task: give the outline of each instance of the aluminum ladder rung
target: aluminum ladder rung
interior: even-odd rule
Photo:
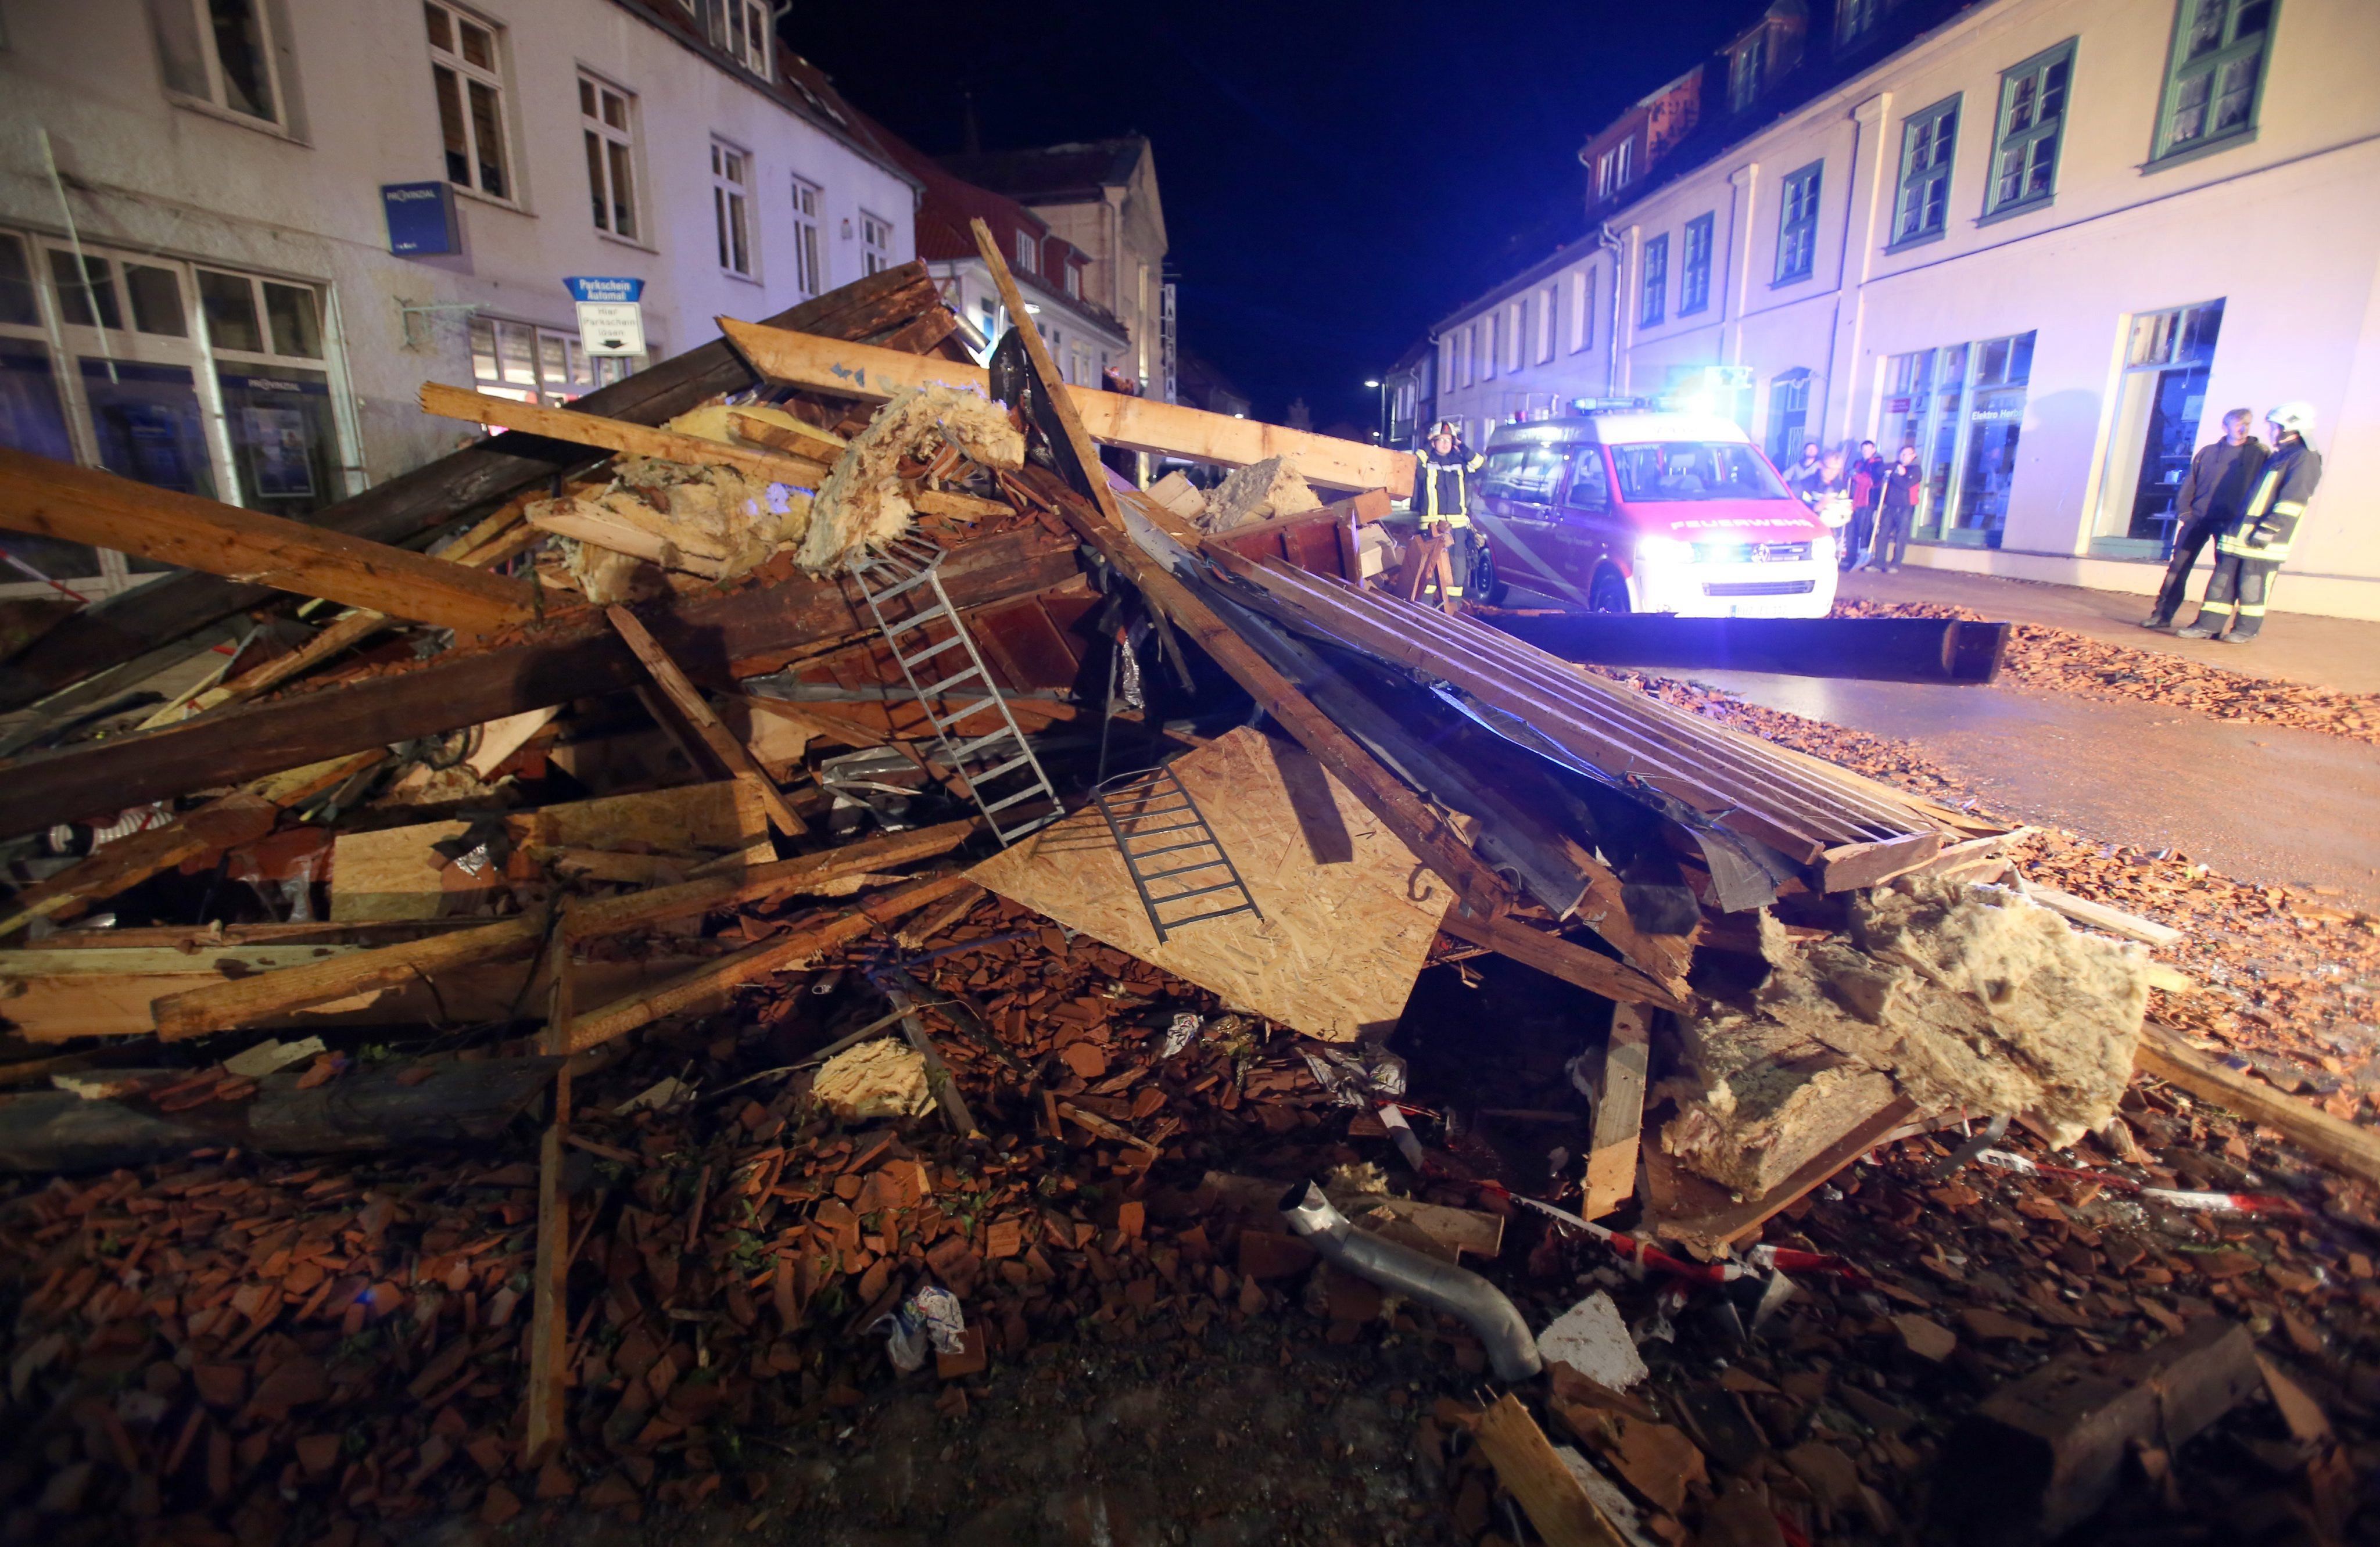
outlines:
[[[1241,889],[1241,884],[1236,877],[1232,880],[1208,887],[1198,888],[1161,896],[1152,896],[1152,902],[1160,906],[1219,891]]]
[[[1118,833],[1120,842],[1126,840],[1134,840],[1182,831],[1205,829],[1207,826],[1204,821],[1194,821],[1163,828],[1140,829],[1128,833]],[[1210,838],[1200,841],[1212,841]]]
[[[966,792],[1003,848],[1062,814],[1062,803],[941,581],[941,550],[928,542],[907,536],[850,571],[941,750],[941,764]],[[952,689],[973,679],[981,682],[982,697],[947,719],[937,715],[930,705]],[[1048,798],[1051,811],[1011,828],[1002,828],[992,814],[1037,795]],[[929,685],[919,683],[917,668],[956,648],[964,651],[966,666]],[[969,757],[1000,742],[1013,739],[1018,755],[985,772],[968,775],[964,766]],[[1022,790],[997,801],[986,802],[983,782],[1029,768],[1031,781]],[[1000,729],[966,739],[965,747],[953,744],[953,728],[986,712],[998,715]],[[921,587],[930,593],[931,602],[899,619],[886,617],[885,604]],[[950,637],[905,650],[902,639],[917,635],[937,621],[948,622]]]
[[[1227,865],[1229,862],[1222,858],[1218,858],[1160,871],[1144,873],[1144,879],[1152,881]]]
[[[1138,860],[1151,859],[1164,854],[1199,848],[1215,848],[1220,852],[1220,847],[1210,839],[1200,839],[1183,843],[1163,846],[1151,850],[1135,851],[1135,858]]]

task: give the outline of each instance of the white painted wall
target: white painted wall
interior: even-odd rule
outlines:
[[[763,317],[796,303],[789,178],[799,175],[824,187],[823,288],[861,275],[860,211],[890,223],[892,261],[914,256],[912,183],[615,0],[478,0],[469,8],[505,30],[505,107],[518,196],[512,205],[460,195],[461,255],[411,260],[389,254],[380,186],[439,179],[443,169],[423,14],[419,5],[273,0],[288,91],[299,106],[288,135],[169,100],[142,0],[0,0],[7,42],[0,59],[0,226],[55,235],[66,223],[43,164],[37,131],[47,129],[83,239],[305,281],[324,287],[344,345],[337,362],[360,430],[360,480],[376,481],[428,460],[468,433],[464,426],[423,417],[413,399],[423,381],[471,381],[467,324],[457,312],[419,324],[408,345],[400,306],[479,304],[492,316],[577,332],[565,274],[643,277],[646,325],[657,357],[677,353],[715,337],[714,316]],[[643,240],[626,243],[592,225],[576,84],[582,67],[636,93]],[[721,272],[716,259],[708,147],[715,135],[751,151],[759,261],[752,280]]]
[[[1886,361],[1900,353],[2033,331],[2037,339],[2006,525],[1998,549],[1925,545],[1912,558],[1950,567],[2145,592],[2155,590],[2163,564],[2086,556],[2114,422],[2122,344],[2133,315],[2221,298],[2227,303],[2199,437],[2212,439],[2221,409],[2304,397],[2317,406],[2326,473],[2274,603],[2281,610],[2380,618],[2380,100],[2367,71],[2380,53],[2380,7],[2363,0],[2289,0],[2277,11],[2254,139],[2192,160],[2145,170],[2175,20],[2176,0],[2000,0],[1962,18],[1621,212],[1621,390],[1657,393],[1672,365],[1743,364],[1755,372],[1751,430],[1765,440],[1770,382],[1794,368],[1813,372],[1809,423],[1833,441],[1876,434]],[[2078,40],[2055,199],[2047,207],[1996,221],[1982,220],[2002,70],[2070,37]],[[1886,251],[1904,118],[1956,91],[1962,99],[1948,228],[1941,239]],[[1608,359],[1598,349],[1470,385],[1440,381],[1439,414],[1475,420],[1503,417],[1524,391],[1572,397],[1602,393]],[[1774,284],[1781,181],[1791,171],[1824,161],[1815,272],[1794,284]],[[1685,223],[1712,212],[1716,249],[1711,308],[1697,316],[1676,313]],[[1670,247],[1667,318],[1652,328],[1637,322],[1643,242],[1666,232]],[[1500,291],[1451,324],[1464,328],[1510,299]],[[1609,260],[1580,250],[1561,267],[1605,270]]]

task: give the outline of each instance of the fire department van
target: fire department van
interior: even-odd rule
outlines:
[[[1473,511],[1488,546],[1488,574],[1475,575],[1471,590],[1492,604],[1515,585],[1576,608],[1709,617],[1823,617],[1832,609],[1838,574],[1836,536],[1825,520],[1791,493],[1770,464],[1736,424],[1718,416],[1629,410],[1505,426],[1488,441]]]

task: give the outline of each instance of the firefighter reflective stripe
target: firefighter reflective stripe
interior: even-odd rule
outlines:
[[[2266,604],[2261,603],[2254,604],[2241,603],[2237,610],[2238,615],[2243,618],[2253,617],[2261,618],[2266,612]]]
[[[2245,514],[2252,520],[2261,517],[2265,512],[2280,482],[2281,471],[2273,467],[2265,473],[2248,504]]]
[[[2251,560],[2282,562],[2289,556],[2290,544],[2287,542],[2273,542],[2261,547],[2250,544],[2242,538],[2226,537],[2218,540],[2217,553]]]
[[[2274,505],[2272,514],[2281,517],[2294,518],[2302,514],[2305,507],[2303,502],[2290,501],[2280,501]]]
[[[2227,600],[2207,599],[2201,603],[2201,611],[2210,613],[2229,614],[2234,610],[2232,603]]]

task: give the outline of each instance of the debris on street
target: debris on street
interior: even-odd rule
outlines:
[[[1065,385],[1030,328],[976,363],[921,265],[888,270],[556,410],[425,388],[433,410],[513,428],[484,442],[409,479],[431,551],[376,571],[368,538],[234,523],[223,578],[266,573],[286,597],[219,685],[147,726],[37,705],[11,723],[0,801],[12,896],[0,929],[0,1302],[7,1316],[0,1511],[9,1531],[217,1547],[382,1547],[442,1522],[552,1533],[589,1521],[805,1534],[841,1521],[1002,1541],[1086,1521],[1080,1539],[1716,1542],[2041,1540],[2089,1519],[2101,1541],[2341,1540],[2380,1461],[2380,1142],[2361,1123],[2380,1075],[2364,1023],[2380,932],[2363,914],[1994,818],[1912,751],[1536,646],[1396,591],[1378,519],[1413,477],[1402,453]],[[1117,446],[1235,469],[1215,491],[1135,488],[1100,460]],[[45,486],[58,502],[107,493],[87,470]]]

